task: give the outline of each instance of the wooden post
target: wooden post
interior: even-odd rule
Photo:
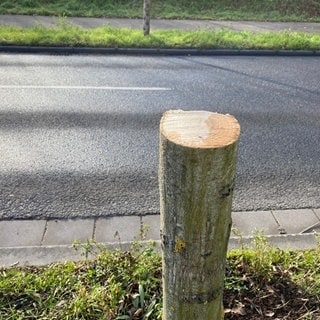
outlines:
[[[201,111],[188,111],[176,110],[166,112],[161,119],[160,128],[160,156],[159,175],[160,195],[161,231],[163,258],[163,293],[164,297],[163,320],[219,320],[225,318],[222,303],[226,255],[231,225],[231,207],[236,163],[237,143],[240,132],[240,127],[237,121],[233,116]]]
[[[143,9],[143,32],[144,36],[145,36],[149,35],[150,31],[150,25],[151,7],[151,0],[144,0]]]

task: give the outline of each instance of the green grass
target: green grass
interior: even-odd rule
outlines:
[[[152,11],[153,17],[170,18],[188,18],[211,19],[223,19],[236,20],[240,19],[249,20],[290,21],[320,21],[320,2],[315,0],[213,0],[209,1],[205,0],[158,0],[152,2]],[[37,0],[2,0],[0,4],[0,13],[19,14],[53,15],[60,16],[65,15],[72,16],[93,16],[116,17],[141,17],[143,0]]]
[[[320,34],[309,34],[289,32],[283,32],[279,34],[270,32],[261,33],[243,32],[236,32],[225,30],[215,31],[189,31],[167,30],[152,31],[149,37],[142,37],[142,30],[117,29],[108,27],[99,28],[90,30],[73,27],[67,24],[64,18],[60,18],[60,22],[56,28],[49,29],[39,26],[24,29],[11,27],[0,26],[0,45],[51,46],[58,46],[124,48],[187,48],[210,49],[260,49],[283,50],[320,50]],[[280,21],[320,21],[320,1],[309,0],[201,0],[158,0],[153,2],[152,9],[153,17],[172,18],[226,19],[235,20],[242,19]],[[3,0],[0,4],[0,13],[53,15],[61,17],[71,16],[137,17],[141,18],[143,1],[139,0],[47,0]]]
[[[141,251],[136,245],[131,252],[119,251],[107,251],[100,247],[99,255],[94,260],[76,263],[70,262],[59,264],[54,264],[44,267],[32,267],[0,269],[0,319],[101,319],[129,319],[128,314],[135,313],[141,319],[160,319],[161,307],[161,263],[159,255],[154,251],[152,245]]]
[[[167,30],[159,30],[153,31],[149,37],[142,36],[142,30],[121,29],[108,27],[104,27],[93,29],[83,29],[76,27],[69,26],[62,22],[57,28],[47,28],[40,26],[29,28],[5,27],[0,27],[0,45],[48,46],[100,47],[115,48],[188,48],[211,49],[249,49],[300,50],[320,50],[320,35],[291,32],[274,33],[270,32],[257,33],[249,32],[239,32],[226,30],[214,31],[189,31]]]
[[[85,253],[95,249],[96,258],[92,260],[54,264],[43,267],[0,268],[0,319],[102,319],[161,319],[162,301],[161,274],[161,259],[154,249],[153,243],[144,247],[137,241],[129,251],[109,251],[92,243],[84,245]],[[285,251],[273,248],[260,236],[256,236],[254,248],[228,252],[224,297],[225,319],[286,319],[319,319],[320,315],[320,245],[317,250],[301,251]]]

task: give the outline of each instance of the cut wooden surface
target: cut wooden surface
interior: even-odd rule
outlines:
[[[181,145],[196,148],[216,148],[225,146],[233,143],[238,139],[240,132],[240,126],[237,120],[232,115],[226,115],[204,111],[192,111],[170,110],[163,115],[160,126],[160,131],[168,140]]]

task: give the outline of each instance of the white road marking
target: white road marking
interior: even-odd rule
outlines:
[[[30,85],[0,85],[0,89],[58,89],[67,90],[71,89],[72,90],[103,90],[134,91],[170,91],[171,89],[172,88],[160,87],[122,87],[100,86],[56,86],[52,85],[52,86]]]

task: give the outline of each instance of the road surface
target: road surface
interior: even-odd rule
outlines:
[[[89,217],[96,216],[148,214],[159,213],[157,181],[158,149],[158,126],[162,113],[168,109],[199,109],[232,114],[239,120],[242,129],[233,210],[238,211],[316,207],[320,207],[320,57],[164,57],[10,55],[0,54],[0,219]]]

